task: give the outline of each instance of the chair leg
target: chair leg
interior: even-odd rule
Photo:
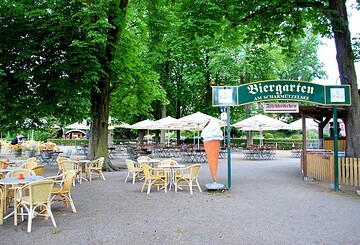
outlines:
[[[147,183],[146,179],[142,187],[141,192],[143,192]]]
[[[68,197],[70,204],[71,207],[73,212],[76,213],[77,211],[73,202],[72,198],[70,194],[68,194]]]
[[[30,209],[28,215],[28,226],[27,230],[30,234],[32,226],[32,221],[34,214],[34,210],[32,206],[30,206]]]
[[[193,184],[192,186],[192,181],[190,178],[189,184],[190,194],[193,195],[193,188],[192,190]]]
[[[18,216],[17,218],[18,214],[18,209],[15,205],[14,210],[14,225],[17,226],[18,224]]]
[[[200,185],[198,181],[198,179],[196,179],[196,183],[198,188],[201,193],[202,191]]]
[[[126,183],[128,178],[130,174],[130,173],[129,171],[125,179],[124,183]]]
[[[51,209],[51,205],[49,202],[46,207],[47,211],[47,212],[49,215],[52,221],[54,227],[57,227],[53,214]]]
[[[106,180],[101,170],[99,172],[99,176],[102,180]]]
[[[178,180],[174,180],[175,193],[176,192],[178,191]]]
[[[132,176],[133,180],[133,184],[135,184],[136,176],[136,174],[137,173],[133,172],[133,178]]]

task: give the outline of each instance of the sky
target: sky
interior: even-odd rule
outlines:
[[[340,83],[339,75],[336,58],[336,51],[334,39],[327,39],[323,38],[325,39],[321,39],[325,44],[320,47],[318,51],[318,56],[321,62],[325,64],[324,70],[327,71],[328,79],[323,80],[319,80],[313,81],[323,85],[339,85]],[[350,29],[352,37],[356,36],[356,33],[360,33],[360,25],[358,24],[360,21],[360,11],[355,10],[349,7],[357,1],[353,0],[349,0],[347,3],[347,9],[349,17],[349,21]],[[358,79],[360,76],[360,62],[355,63],[355,67]],[[358,82],[358,87],[360,84]]]

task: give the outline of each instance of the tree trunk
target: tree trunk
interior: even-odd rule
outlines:
[[[346,128],[346,155],[349,157],[360,157],[360,149],[358,146],[358,142],[360,142],[360,129],[358,126],[358,121],[360,118],[360,105],[356,73],[354,65],[354,56],[351,44],[351,35],[349,29],[346,6],[344,0],[329,0],[329,6],[332,14],[330,19],[335,40],[335,44],[337,52],[337,57],[338,68],[340,76],[341,84],[351,86],[351,104],[348,115],[345,122]]]
[[[117,169],[111,164],[108,153],[108,141],[109,111],[111,91],[111,80],[114,79],[111,64],[115,58],[115,48],[119,41],[120,35],[122,31],[119,21],[120,17],[122,17],[125,21],[126,12],[126,8],[128,4],[128,0],[120,0],[119,4],[112,3],[108,12],[108,21],[116,28],[111,28],[108,32],[109,40],[110,40],[106,47],[106,63],[108,64],[105,68],[107,76],[98,82],[97,87],[91,90],[91,117],[92,121],[90,129],[89,147],[89,151],[88,155],[89,159],[96,159],[100,157],[105,157],[104,166],[105,170],[110,171]],[[116,9],[120,9],[122,16],[118,16]]]
[[[91,117],[92,121],[90,129],[89,148],[89,159],[91,160],[96,159],[100,157],[105,157],[104,166],[106,170],[113,170],[113,166],[111,165],[110,160],[108,154],[108,121],[109,115],[110,93],[110,80],[109,79],[98,82],[98,90],[93,89],[91,92],[91,102],[92,100],[91,109],[92,114]]]

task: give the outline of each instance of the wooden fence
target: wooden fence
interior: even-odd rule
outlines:
[[[319,155],[307,154],[306,159],[307,157],[307,177],[315,179],[332,183],[334,182],[334,156],[323,156]],[[338,172],[339,184],[343,185],[348,186],[360,187],[360,158],[348,158],[338,157]]]

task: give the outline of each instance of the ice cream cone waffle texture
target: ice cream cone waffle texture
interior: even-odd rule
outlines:
[[[210,140],[212,141],[208,141],[204,142],[204,146],[210,169],[211,174],[213,181],[216,181],[217,173],[218,162],[220,147],[220,140]]]

